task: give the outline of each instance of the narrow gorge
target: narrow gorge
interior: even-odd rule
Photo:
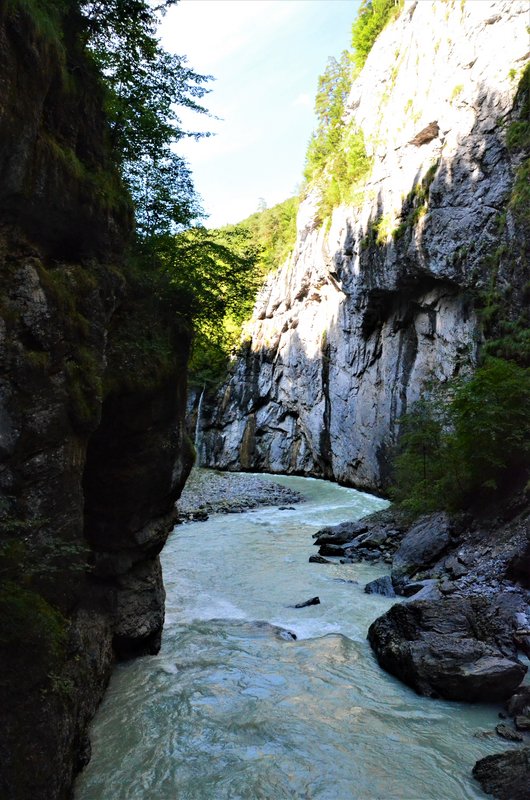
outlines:
[[[301,195],[222,228],[208,228],[180,140],[208,137],[200,124],[186,131],[178,113],[208,114],[201,102],[211,79],[162,46],[161,31],[175,1],[7,0],[0,4],[0,698],[0,800],[288,800],[399,800],[526,800],[530,795],[530,211],[530,25],[528,0],[365,0],[352,6],[353,44],[320,78],[316,109],[319,126],[310,140]],[[287,16],[285,0],[269,5]]]

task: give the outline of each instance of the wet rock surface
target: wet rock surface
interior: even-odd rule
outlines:
[[[342,523],[336,526],[329,526],[317,532],[314,536],[314,544],[319,547],[319,556],[343,556],[347,559],[354,561],[372,561],[380,559],[391,561],[391,557],[396,551],[407,529],[407,523],[404,516],[397,511],[385,509],[370,515],[359,521]]]
[[[499,800],[527,800],[530,796],[530,747],[526,746],[521,748],[498,754],[488,756],[478,761],[473,768],[473,775],[480,784],[485,792],[492,795]]]
[[[394,606],[370,626],[368,638],[382,667],[422,694],[454,700],[487,701],[503,700],[510,696],[524,678],[527,668],[517,660],[515,647],[510,640],[510,631],[513,609],[502,604],[489,603],[485,598],[466,598],[454,597],[436,601],[415,601]]]
[[[451,536],[453,529],[451,521],[447,514],[442,513],[431,515],[421,520],[410,528],[402,539],[399,547],[393,556],[392,567],[392,577],[396,586],[403,586],[408,578],[416,573],[419,569],[423,570],[439,559],[442,554],[447,551],[451,543]]]
[[[378,594],[389,597],[394,597],[395,593],[390,576],[384,576],[367,583],[364,589],[365,593],[370,594]]]

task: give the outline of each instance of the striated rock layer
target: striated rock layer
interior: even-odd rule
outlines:
[[[158,555],[175,520],[174,505],[191,466],[191,450],[186,444],[183,426],[189,334],[176,326],[175,317],[142,287],[139,291],[122,270],[121,254],[132,229],[129,201],[109,161],[102,110],[101,89],[77,44],[75,11],[67,11],[62,40],[53,40],[35,24],[24,3],[0,9],[0,149],[0,656],[0,797],[13,800],[70,798],[73,777],[91,755],[86,729],[102,696],[116,658],[158,651],[164,615],[164,592]],[[168,350],[164,370],[146,352],[145,331],[164,340]]]
[[[506,149],[505,129],[520,112],[515,101],[518,82],[529,56],[526,0],[484,0],[479,3],[406,2],[399,18],[381,33],[352,89],[348,103],[349,124],[362,131],[373,166],[366,184],[357,192],[358,205],[338,207],[326,225],[318,217],[319,192],[313,191],[300,206],[297,240],[291,258],[269,277],[258,298],[245,343],[228,382],[210,402],[202,426],[201,463],[227,469],[248,469],[316,475],[371,489],[384,489],[387,472],[387,453],[395,434],[395,423],[431,380],[443,381],[474,365],[481,337],[476,311],[477,294],[495,277],[500,292],[511,284],[514,315],[523,299],[516,289],[524,284],[526,242],[508,205],[520,157]]]

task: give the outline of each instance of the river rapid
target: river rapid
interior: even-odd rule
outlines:
[[[470,775],[475,759],[499,750],[499,739],[474,737],[475,732],[494,729],[498,708],[425,699],[380,670],[365,638],[369,624],[396,601],[362,592],[366,582],[389,571],[378,564],[308,564],[314,549],[311,535],[326,525],[359,518],[387,505],[378,498],[320,480],[274,476],[275,481],[303,493],[305,502],[290,509],[262,508],[239,514],[210,516],[210,520],[177,526],[162,554],[167,599],[164,637],[161,654],[118,665],[91,730],[93,757],[76,784],[75,800],[443,800],[478,800],[486,797]],[[318,594],[322,604],[299,609],[289,607]],[[295,632],[296,642],[277,629]]]

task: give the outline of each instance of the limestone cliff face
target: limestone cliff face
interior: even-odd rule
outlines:
[[[505,128],[519,111],[514,106],[517,84],[529,56],[527,2],[517,0],[482,2],[406,2],[399,17],[382,32],[352,88],[348,103],[348,122],[362,130],[373,167],[356,206],[336,208],[329,225],[319,221],[317,192],[306,198],[299,211],[297,240],[291,258],[270,277],[259,295],[242,354],[234,365],[232,377],[212,402],[203,422],[201,462],[227,469],[252,469],[315,475],[374,489],[384,489],[388,446],[394,441],[396,421],[432,379],[442,381],[474,365],[481,338],[475,307],[476,294],[490,282],[494,261],[498,286],[514,286],[513,304],[517,306],[527,264],[528,245],[510,210],[509,201],[519,160],[506,149]]]
[[[99,84],[75,43],[76,16],[66,17],[62,42],[55,42],[40,31],[21,3],[0,9],[0,409],[0,602],[13,616],[0,624],[0,698],[3,719],[0,734],[0,795],[11,800],[70,798],[73,777],[90,755],[86,728],[100,701],[116,658],[158,651],[164,615],[164,593],[158,555],[174,522],[174,506],[192,463],[183,428],[189,334],[175,325],[169,308],[127,278],[120,255],[131,232],[131,210],[119,178],[109,165]],[[158,336],[168,350],[162,366],[149,356],[149,343]],[[61,632],[50,607],[61,610]]]

